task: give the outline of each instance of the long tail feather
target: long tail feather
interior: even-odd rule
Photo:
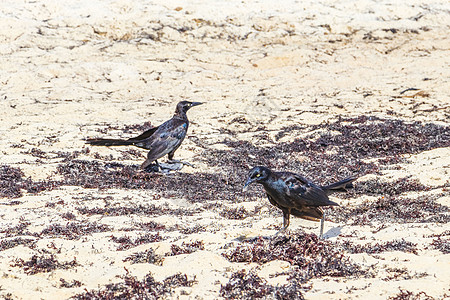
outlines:
[[[100,138],[96,139],[87,139],[86,142],[88,144],[96,146],[116,146],[133,145],[134,143],[134,141],[125,140],[117,139],[103,139]]]
[[[344,192],[348,190],[346,189],[353,188],[353,184],[352,183],[358,178],[356,177],[350,177],[336,183],[331,184],[326,186],[323,186],[322,188],[326,193],[328,195],[334,192]]]

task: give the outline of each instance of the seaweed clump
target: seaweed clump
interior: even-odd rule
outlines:
[[[240,271],[233,273],[228,283],[221,286],[220,295],[226,299],[257,299],[269,297],[273,299],[304,299],[300,285],[294,283],[278,286],[274,286],[267,283],[267,281],[259,277],[259,276],[252,272],[247,273],[244,269]]]
[[[372,179],[362,182],[358,182],[358,183],[355,189],[350,189],[345,193],[340,194],[342,197],[349,198],[355,195],[378,195],[382,196],[387,195],[393,196],[398,195],[408,192],[430,191],[431,187],[421,184],[418,179],[412,179],[409,177],[405,177],[396,180],[392,182],[383,182],[378,179]]]
[[[127,257],[122,261],[126,262],[128,261],[132,264],[140,263],[144,263],[157,264],[161,262],[161,258],[157,255],[155,254],[154,249],[150,248],[145,251],[135,253]]]
[[[435,239],[434,239],[430,245],[434,248],[440,251],[445,254],[449,254],[450,252],[450,238],[443,238],[439,237]]]
[[[190,287],[197,282],[195,279],[188,279],[187,275],[183,274],[178,274],[168,277],[161,282],[156,281],[150,272],[140,281],[135,277],[130,275],[128,271],[126,275],[122,276],[123,282],[105,285],[104,289],[87,291],[84,293],[73,296],[73,299],[81,300],[102,299],[118,299],[147,299],[151,300],[164,298],[170,296],[176,287]]]
[[[89,223],[77,223],[73,222],[66,225],[55,224],[50,226],[46,228],[41,231],[40,235],[47,235],[55,237],[62,237],[71,240],[75,240],[80,238],[83,236],[94,233],[111,231],[111,227],[103,224]]]
[[[29,261],[25,261],[22,259],[17,259],[10,265],[13,267],[22,267],[27,275],[33,275],[39,273],[46,272],[50,272],[57,269],[67,269],[75,267],[79,265],[76,260],[76,258],[69,262],[60,263],[52,254],[48,257],[44,255],[42,256],[33,255]]]
[[[77,208],[78,212],[81,214],[90,216],[95,214],[113,216],[119,216],[139,214],[146,215],[160,215],[169,214],[173,215],[182,216],[188,215],[189,216],[194,214],[195,210],[183,209],[173,209],[165,207],[158,207],[153,204],[147,205],[137,205],[129,207],[125,206],[115,207],[110,207],[100,208],[102,207],[86,208],[88,207]]]
[[[27,229],[28,227],[31,223],[30,222],[26,222],[22,220],[20,220],[20,222],[15,226],[0,230],[0,233],[4,233],[6,235],[3,237],[12,237],[20,235],[37,236],[39,235],[35,233],[32,233]]]
[[[25,190],[29,193],[37,193],[46,190],[50,190],[54,188],[59,185],[57,181],[41,181],[35,182],[28,178],[24,178],[24,174],[20,168],[16,168],[5,165],[0,165],[0,197],[15,198],[20,198],[23,194],[22,190]]]
[[[80,281],[76,280],[74,280],[71,282],[69,282],[62,278],[60,278],[60,288],[70,288],[79,287],[83,285]]]
[[[388,298],[388,300],[434,300],[434,298],[428,295],[424,292],[422,291],[418,293],[414,293],[410,291],[402,289],[399,290],[401,291],[397,294]]]
[[[357,245],[353,244],[349,241],[346,241],[342,244],[343,248],[353,254],[359,253],[363,253],[374,254],[381,253],[387,251],[401,251],[416,254],[418,254],[417,244],[406,241],[402,239],[403,240],[396,240],[388,242],[382,244],[376,243],[377,244]]]
[[[223,254],[230,262],[254,262],[262,264],[275,260],[281,260],[286,261],[297,268],[295,277],[302,283],[306,282],[312,278],[316,278],[324,276],[340,277],[360,275],[365,273],[359,266],[351,262],[350,259],[343,254],[339,246],[326,241],[321,240],[314,234],[308,234],[304,232],[300,232],[292,236],[280,236],[271,241],[265,241],[262,237],[252,241],[244,242],[248,245],[239,246],[231,251]]]
[[[167,256],[174,256],[182,254],[189,254],[199,250],[204,250],[204,245],[203,241],[195,241],[197,242],[187,243],[183,242],[181,246],[180,246],[173,244],[171,246],[171,253]]]
[[[229,208],[225,209],[221,212],[220,213],[221,216],[232,220],[241,220],[246,218],[247,216],[248,218],[249,212],[243,207],[239,207],[241,208]]]
[[[15,247],[19,245],[23,245],[28,246],[34,244],[35,244],[35,240],[31,239],[26,239],[19,237],[7,240],[6,239],[1,241],[0,242],[0,251],[1,251]]]
[[[158,242],[162,240],[162,237],[161,237],[158,232],[157,234],[145,234],[133,239],[127,236],[119,237],[111,236],[110,241],[112,241],[119,244],[117,248],[118,251],[123,251],[144,244]]]
[[[427,223],[433,222],[442,223],[446,223],[450,221],[449,208],[438,203],[435,200],[443,196],[440,194],[437,195],[425,195],[415,198],[392,196],[383,196],[374,201],[367,201],[355,207],[333,207],[333,209],[327,209],[327,216],[338,222],[348,222],[352,220],[354,225],[369,225],[372,221],[406,223],[414,222]]]
[[[150,173],[138,172],[139,168],[136,166],[129,166],[113,162],[106,163],[94,161],[75,160],[62,164],[58,165],[57,170],[59,174],[63,176],[62,185],[66,185],[81,186],[85,188],[94,188],[105,189],[109,188],[130,189],[148,189],[160,193],[159,197],[181,197],[189,200],[192,202],[204,202],[208,200],[215,201],[218,197],[225,200],[236,201],[244,195],[239,187],[242,180],[238,172],[237,175],[233,170],[227,171],[227,174],[195,173],[177,173],[175,177],[170,175],[164,176],[158,173]]]

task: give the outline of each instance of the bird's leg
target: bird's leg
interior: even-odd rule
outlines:
[[[151,163],[147,158],[142,164],[140,168],[143,170],[145,170]]]
[[[161,169],[161,168],[156,159],[155,161],[155,165],[152,166],[150,161],[148,159],[141,165],[141,169],[146,171],[157,172]]]
[[[320,228],[320,232],[319,239],[323,239],[323,235],[324,223],[324,217],[325,213],[324,212],[321,219]]]
[[[290,209],[286,210],[283,210],[283,227],[273,236],[276,236],[281,233],[284,233],[288,227],[290,223]]]

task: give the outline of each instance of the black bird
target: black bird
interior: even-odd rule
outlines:
[[[98,146],[116,146],[131,145],[150,150],[145,161],[141,166],[142,169],[146,169],[154,160],[159,168],[158,159],[166,155],[168,155],[169,162],[177,162],[173,160],[175,150],[176,151],[179,147],[185,138],[189,125],[189,121],[186,114],[189,109],[203,103],[199,102],[182,101],[177,104],[174,116],[169,120],[157,127],[151,128],[140,135],[126,140],[118,139],[104,139],[98,138],[85,140],[88,144]]]
[[[275,206],[281,209],[283,213],[283,227],[277,234],[286,230],[289,225],[290,215],[313,221],[321,221],[320,238],[323,238],[323,232],[324,214],[320,206],[338,206],[338,204],[328,199],[328,195],[334,192],[347,190],[345,189],[353,187],[352,182],[358,178],[351,177],[330,185],[324,186],[318,186],[305,178],[297,174],[289,172],[275,172],[266,167],[258,166],[249,171],[248,178],[244,186],[244,192],[250,184],[254,182],[262,184],[267,194],[270,203]]]

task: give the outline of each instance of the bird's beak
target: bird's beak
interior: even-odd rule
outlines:
[[[250,177],[246,182],[243,188],[243,192],[246,192],[248,188],[248,187],[253,181]]]
[[[191,106],[197,106],[203,104],[202,102],[192,102]]]

